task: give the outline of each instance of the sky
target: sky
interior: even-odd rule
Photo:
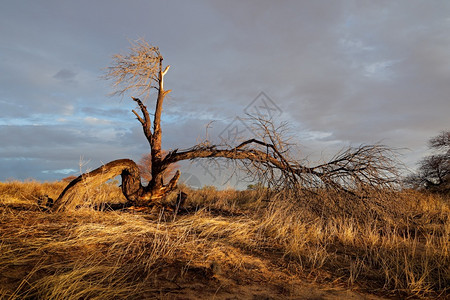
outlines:
[[[165,64],[172,66],[165,78],[165,88],[172,90],[164,104],[162,125],[164,149],[186,148],[208,139],[217,143],[235,129],[251,136],[246,113],[258,112],[269,115],[276,123],[287,122],[290,139],[297,145],[297,155],[313,164],[327,159],[334,153],[347,146],[378,143],[399,149],[401,161],[413,169],[420,158],[427,154],[427,140],[450,127],[450,1],[269,1],[265,0],[227,1],[196,0],[190,1],[99,0],[79,1],[22,0],[1,2],[0,17],[0,181],[33,179],[49,181],[91,170],[114,159],[127,158],[137,160],[149,150],[140,125],[131,111],[135,106],[129,95],[111,96],[111,83],[101,78],[116,53],[127,53],[131,41],[142,39],[160,48]],[[196,161],[180,165],[182,173],[204,185],[231,186],[236,185],[222,168]],[[155,104],[151,96],[146,103],[150,109]]]

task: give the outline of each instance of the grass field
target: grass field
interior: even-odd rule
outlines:
[[[358,199],[330,192],[319,191],[315,194],[281,193],[269,195],[256,191],[218,191],[211,187],[189,192],[189,197],[182,213],[157,209],[144,212],[132,211],[98,211],[99,202],[119,202],[124,200],[117,186],[109,184],[87,194],[84,205],[78,209],[57,213],[49,213],[39,204],[45,194],[55,199],[67,183],[11,182],[0,183],[0,298],[5,299],[285,299],[371,299],[394,298],[449,298],[450,273],[449,246],[449,198],[412,191],[379,191]]]

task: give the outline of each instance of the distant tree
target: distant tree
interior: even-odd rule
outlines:
[[[105,77],[112,80],[115,88],[115,94],[122,95],[130,93],[143,98],[131,97],[139,109],[132,111],[142,127],[144,136],[149,144],[151,164],[147,162],[146,166],[151,172],[147,185],[142,184],[139,165],[129,159],[121,159],[112,161],[90,172],[81,175],[69,183],[55,202],[53,209],[57,211],[72,205],[74,200],[85,190],[94,188],[119,175],[122,179],[121,188],[129,206],[152,206],[159,203],[161,199],[176,189],[180,175],[179,171],[166,179],[168,169],[179,161],[205,159],[210,162],[220,158],[229,159],[245,169],[253,177],[268,187],[314,190],[320,188],[328,188],[351,193],[382,187],[388,187],[397,181],[397,173],[390,149],[381,145],[364,145],[354,148],[350,147],[339,153],[328,162],[313,166],[307,166],[289,155],[290,144],[281,136],[283,132],[272,121],[259,116],[253,117],[255,138],[249,139],[236,145],[222,144],[213,144],[207,139],[187,149],[173,149],[164,156],[161,146],[162,135],[161,120],[164,99],[171,92],[164,87],[164,78],[170,67],[163,65],[163,57],[157,47],[151,46],[143,40],[132,44],[129,54],[113,56],[113,62]],[[152,90],[156,91],[153,114],[148,111],[146,104]]]
[[[408,186],[418,189],[423,189],[435,192],[446,193],[450,193],[450,131],[443,131],[438,136],[431,138],[428,142],[429,148],[435,152],[435,153],[422,159],[419,163],[419,167],[417,172],[407,177],[405,181]]]

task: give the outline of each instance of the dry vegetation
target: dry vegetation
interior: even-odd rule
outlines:
[[[38,204],[45,194],[55,199],[67,183],[40,183],[32,181],[0,183],[0,298],[9,299],[154,299],[337,299],[348,298],[352,299],[403,298],[445,298],[449,296],[449,198],[412,191],[392,192],[378,192],[356,200],[338,193],[322,192],[306,195],[292,195],[281,193],[269,196],[262,191],[218,191],[211,187],[196,191],[191,191],[184,210],[176,214],[171,211],[99,211],[99,203],[112,200],[125,201],[119,189],[113,184],[107,184],[94,191],[88,191],[79,201],[84,204],[76,209],[52,214]]]

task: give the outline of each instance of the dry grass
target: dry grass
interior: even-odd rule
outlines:
[[[350,286],[357,283],[369,291],[381,291],[386,294],[423,297],[448,294],[449,280],[449,238],[450,230],[448,201],[437,196],[425,195],[416,192],[407,191],[400,193],[387,193],[376,195],[375,199],[364,199],[365,205],[359,202],[360,210],[355,206],[349,215],[331,210],[317,211],[317,206],[313,204],[314,210],[308,210],[308,207],[301,207],[291,199],[278,199],[266,215],[262,224],[266,234],[280,243],[285,255],[297,262],[296,268],[318,277],[325,276],[337,277],[346,280]],[[336,199],[329,199],[331,195],[323,194],[314,199],[308,199],[312,202],[318,201],[335,204]],[[327,208],[326,204],[322,203],[322,208]],[[381,203],[389,204],[384,208]],[[342,203],[346,199],[337,199]]]
[[[191,192],[186,206],[190,213],[176,216],[171,212],[157,211],[146,213],[96,211],[92,207],[105,200],[118,201],[117,186],[107,185],[86,196],[90,204],[71,211],[53,214],[40,210],[38,199],[45,194],[55,198],[66,183],[41,183],[30,181],[0,183],[0,298],[11,299],[137,299],[150,298],[169,299],[178,298],[187,299],[206,298],[273,299],[298,298],[331,299],[364,297],[358,293],[369,293],[388,297],[445,298],[449,293],[449,203],[447,198],[410,191],[377,193],[363,199],[351,199],[342,195],[322,192],[312,195],[296,196],[285,194],[266,196],[254,191],[239,192],[234,190],[220,191],[210,188]],[[377,297],[366,294],[369,299]]]

